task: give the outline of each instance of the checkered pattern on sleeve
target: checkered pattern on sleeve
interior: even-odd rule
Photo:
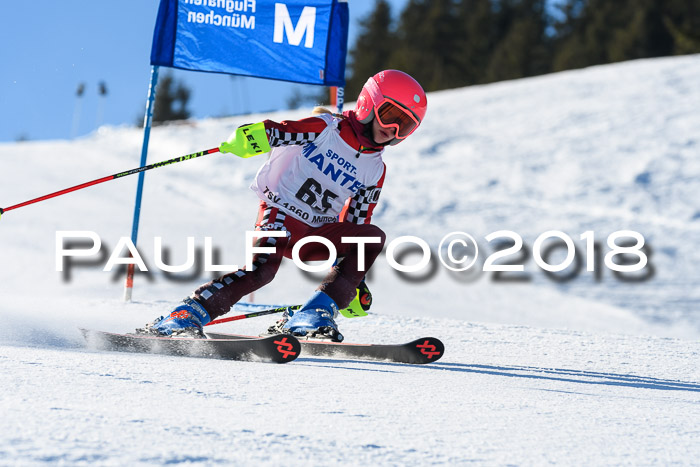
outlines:
[[[363,224],[368,223],[372,205],[377,203],[370,203],[369,196],[372,190],[362,189],[350,200],[348,207],[347,208],[345,220],[356,224]]]
[[[276,128],[272,128],[267,130],[269,142],[272,147],[295,145],[303,145],[316,139],[320,133],[312,133],[308,132],[300,133],[282,132]]]
[[[376,185],[362,188],[358,190],[354,197],[348,199],[340,217],[342,222],[351,222],[357,224],[367,224],[371,223],[371,218],[378,201],[382,188],[386,173],[386,167],[384,164],[382,173]]]
[[[291,121],[275,122],[268,120],[264,121],[269,141],[271,147],[276,147],[294,145],[304,145],[315,140],[327,127],[327,123],[321,118],[312,117],[296,121]]]

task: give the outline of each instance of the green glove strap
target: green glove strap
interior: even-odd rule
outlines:
[[[231,136],[228,141],[221,143],[219,150],[223,153],[232,153],[241,158],[247,158],[268,152],[271,150],[263,121],[255,124],[245,125],[238,128]]]
[[[368,314],[365,309],[369,309],[369,303],[363,306],[362,301],[367,302],[367,297],[364,293],[361,298],[361,290],[358,288],[356,296],[347,308],[339,310],[342,316],[348,318],[352,318],[365,316],[369,315]],[[369,300],[371,304],[371,294]]]

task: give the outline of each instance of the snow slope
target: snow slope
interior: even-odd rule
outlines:
[[[691,464],[697,461],[700,382],[697,365],[700,344],[690,341],[551,330],[519,326],[469,324],[457,320],[372,317],[364,330],[349,326],[360,335],[387,338],[423,332],[442,336],[449,349],[442,361],[426,367],[301,357],[291,364],[281,365],[93,352],[75,347],[46,348],[0,347],[3,385],[0,454],[0,463],[129,465],[177,463],[306,465],[353,464],[545,464]]]
[[[583,252],[582,232],[593,231],[602,245],[611,232],[628,229],[640,232],[651,247],[649,280],[625,283],[603,267],[597,274],[584,270],[565,284],[551,280],[525,255],[525,274],[526,282],[494,281],[492,273],[453,274],[437,262],[431,277],[415,282],[401,277],[381,258],[369,278],[375,301],[371,316],[339,323],[351,341],[394,342],[432,334],[444,340],[448,352],[438,364],[423,367],[303,357],[288,366],[95,352],[83,345],[77,326],[126,332],[163,313],[209,276],[203,273],[177,281],[157,271],[137,277],[134,303],[121,302],[122,280],[101,270],[107,258],[71,270],[70,278],[56,270],[56,231],[94,231],[101,237],[106,255],[130,232],[136,177],[127,177],[3,214],[0,224],[0,378],[2,382],[0,460],[1,464],[304,463],[346,463],[623,464],[693,463],[700,453],[699,293],[700,189],[697,130],[700,126],[700,55],[615,64],[523,80],[432,93],[426,122],[409,141],[387,151],[388,177],[375,218],[391,239],[410,234],[426,239],[434,251],[445,234],[464,230],[478,239],[482,253],[478,266],[495,250],[484,236],[504,228],[519,233],[529,248],[545,230],[565,231]],[[154,265],[154,236],[171,250],[171,264],[184,263],[186,237],[193,236],[199,248],[211,236],[224,265],[243,261],[244,231],[251,228],[256,212],[256,196],[246,188],[262,161],[213,155],[147,172],[138,246],[148,265]],[[142,135],[138,129],[106,127],[77,141],[44,141],[0,145],[0,207],[137,166]],[[152,130],[149,163],[217,146],[237,125],[265,118],[301,118],[306,110],[165,126]],[[302,302],[316,286],[290,263],[283,267],[273,286],[255,293],[256,302]],[[262,318],[221,326],[221,331],[259,332],[273,320]]]

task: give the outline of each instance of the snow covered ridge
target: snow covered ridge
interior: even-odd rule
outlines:
[[[523,265],[523,272],[459,275],[440,269],[423,282],[405,283],[387,266],[372,272],[370,285],[377,300],[376,312],[587,329],[692,336],[700,335],[700,318],[695,310],[700,300],[700,273],[698,269],[700,234],[698,141],[700,88],[700,56],[687,56],[622,63],[528,79],[432,93],[426,121],[410,140],[386,151],[387,181],[373,220],[392,238],[417,235],[435,249],[444,235],[457,230],[471,234],[488,257],[497,247],[484,239],[492,232],[510,230],[523,239],[523,249],[506,259]],[[0,225],[7,276],[19,277],[26,272],[42,282],[41,292],[18,279],[4,284],[40,302],[48,296],[119,298],[121,283],[106,280],[99,270],[80,270],[68,285],[54,268],[56,231],[98,231],[107,244],[116,245],[119,238],[129,234],[135,181],[126,178],[5,214]],[[218,155],[161,168],[147,174],[139,238],[145,242],[161,236],[165,245],[185,245],[187,236],[216,238],[221,244],[226,264],[244,261],[240,240],[253,224],[257,207],[255,195],[247,188],[261,162]],[[139,129],[104,127],[91,136],[75,141],[32,142],[0,145],[4,182],[0,186],[0,205],[6,205],[136,166],[142,137]],[[553,229],[572,237],[581,260],[585,260],[586,243],[578,236],[594,230],[606,254],[605,239],[618,230],[638,231],[646,241],[649,264],[643,281],[627,282],[603,267],[602,272],[579,271],[563,282],[544,273],[531,254],[538,236]],[[308,109],[165,126],[153,130],[148,161],[163,160],[218,145],[237,125],[265,118],[290,119],[308,116]],[[274,302],[300,302],[314,286],[297,272],[283,269],[273,286],[259,293],[256,299]],[[137,281],[136,296],[143,300],[176,300],[190,292],[196,282]],[[172,265],[185,262],[185,248],[173,248]],[[565,259],[565,250],[558,249],[549,255],[552,265]],[[440,303],[449,296],[449,307]]]

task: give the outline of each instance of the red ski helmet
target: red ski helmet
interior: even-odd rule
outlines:
[[[357,118],[361,123],[366,124],[377,118],[380,125],[386,128],[395,128],[397,137],[389,144],[396,145],[412,133],[420,124],[427,110],[427,99],[425,93],[419,83],[409,75],[399,70],[384,70],[369,78],[361,91],[356,104],[355,111]]]

